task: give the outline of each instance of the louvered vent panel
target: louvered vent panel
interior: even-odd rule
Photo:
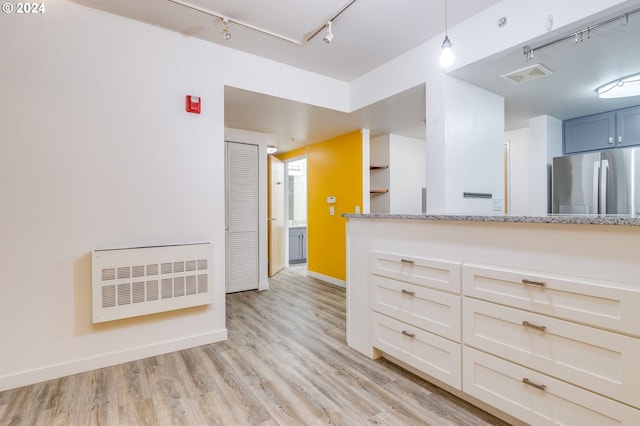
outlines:
[[[145,301],[145,283],[143,282],[134,282],[132,286],[132,302],[135,303],[141,303]]]
[[[233,256],[236,261],[232,264],[228,266],[227,271],[229,283],[227,291],[230,292],[245,290],[247,286],[258,282],[258,266],[256,260],[258,237],[257,232],[252,231],[246,232],[237,232],[233,235],[229,237],[228,246],[229,256]]]
[[[146,281],[146,300],[149,301],[153,301],[158,300],[158,281],[156,280]]]
[[[93,322],[96,323],[178,309],[209,304],[212,302],[213,294],[210,283],[213,277],[213,246],[209,243],[106,250],[94,250],[92,254],[92,278]]]
[[[132,271],[132,276],[135,277],[143,277],[145,274],[145,270],[143,265],[136,265],[138,266],[133,266]]]
[[[124,283],[122,284],[118,284],[118,288],[117,297],[118,305],[126,305],[131,303],[131,284],[129,283]]]
[[[187,276],[186,279],[186,294],[189,295],[196,294],[197,289],[197,285],[196,276]]]
[[[115,306],[116,300],[115,285],[106,285],[102,287],[102,307],[107,308]]]

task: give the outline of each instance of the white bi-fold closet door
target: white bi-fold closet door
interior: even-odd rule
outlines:
[[[226,293],[258,289],[259,279],[259,177],[258,146],[244,143],[226,142],[225,146],[226,206]]]

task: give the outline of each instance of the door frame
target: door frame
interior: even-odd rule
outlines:
[[[289,213],[289,182],[288,163],[298,161],[303,159],[306,161],[307,171],[307,199],[306,201],[308,209],[308,158],[307,153],[299,156],[294,157],[284,160],[285,170],[285,267],[290,267],[289,260],[289,220],[290,222]],[[308,221],[308,210],[307,212],[307,237],[309,232]],[[307,247],[307,264],[308,262],[308,245]],[[308,241],[308,237],[305,243],[306,245]]]
[[[250,186],[258,196],[260,179],[259,156],[259,146],[249,143],[225,141],[225,275],[225,293],[250,290],[258,290],[260,281],[260,249],[259,245],[261,229],[259,211],[259,197],[249,196],[246,201],[255,202],[255,210],[252,208],[248,210],[246,205],[242,206],[242,212],[248,213],[247,220],[234,221],[235,225],[232,230],[231,217],[237,217],[240,211],[235,210],[231,213],[231,195],[237,184],[241,185],[243,190],[248,190]],[[247,171],[251,170],[255,175],[255,180],[251,178],[251,183],[245,182],[240,183],[232,179],[233,173],[238,168],[242,168],[244,177]],[[243,278],[251,277],[251,281],[233,282],[234,288],[230,287],[231,270],[243,269]],[[245,161],[239,161],[235,155],[251,157],[250,164]],[[255,250],[247,251],[245,244],[255,242]],[[230,242],[237,237],[241,238],[240,247]],[[244,169],[248,163],[250,168]],[[232,152],[237,154],[232,156]],[[235,251],[231,251],[235,246]]]
[[[268,217],[268,245],[269,249],[268,264],[268,273],[270,278],[288,266],[287,255],[287,245],[286,241],[287,235],[287,225],[286,202],[287,195],[286,180],[286,162],[273,155],[269,155],[267,160],[268,162],[268,182],[269,186]],[[274,165],[281,169],[281,178],[282,182],[274,182]],[[276,244],[276,235],[281,235],[282,238],[281,245]],[[274,207],[274,200],[277,200],[276,192],[281,194],[281,199]],[[280,257],[274,252],[274,248],[281,248]],[[276,223],[281,223],[281,228],[273,226]],[[278,232],[274,232],[274,228],[278,229]]]
[[[267,158],[267,146],[272,143],[271,136],[266,134],[250,131],[229,128],[225,128],[224,142],[234,142],[248,144],[258,145],[259,190],[259,242],[259,261],[258,270],[259,278],[258,290],[265,290],[269,289],[268,274],[268,250],[267,217],[267,193],[268,189]],[[225,264],[219,266],[225,270],[225,283],[226,281],[226,247],[224,247],[225,255]]]

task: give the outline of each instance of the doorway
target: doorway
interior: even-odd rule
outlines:
[[[307,221],[307,156],[289,160],[285,163],[286,179],[286,193],[287,229],[288,233],[287,246],[287,257],[289,265],[298,265],[307,263],[307,239],[308,234]]]
[[[269,207],[268,224],[269,251],[268,260],[268,276],[270,277],[276,274],[286,267],[286,225],[287,221],[285,205],[286,201],[286,178],[285,163],[281,160],[272,155],[269,155]]]

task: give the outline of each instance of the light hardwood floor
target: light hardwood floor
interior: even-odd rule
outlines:
[[[304,267],[297,266],[283,271],[270,280],[270,291],[236,293],[227,296],[227,325],[230,338],[226,341],[49,381],[0,393],[0,425],[333,425],[385,424],[390,425],[505,425],[501,421],[447,393],[385,360],[371,360],[347,347],[345,341],[345,290],[306,276]]]

